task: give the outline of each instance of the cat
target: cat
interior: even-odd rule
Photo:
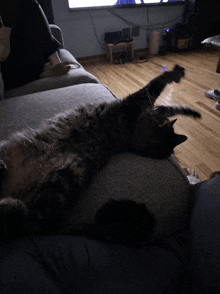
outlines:
[[[173,127],[176,120],[171,121],[167,118],[178,114],[200,118],[200,113],[184,106],[162,106],[154,107],[154,103],[168,83],[174,82],[178,83],[184,75],[184,68],[177,65],[170,71],[166,71],[151,81],[142,89],[128,96],[122,100],[96,105],[89,105],[60,114],[46,121],[37,129],[28,129],[13,135],[6,141],[0,143],[0,240],[8,241],[22,237],[49,234],[74,234],[71,228],[68,217],[81,194],[89,185],[94,175],[102,169],[113,155],[127,151],[154,158],[167,158],[172,153],[174,148],[185,141],[187,137],[183,135],[175,134]],[[116,210],[121,211],[125,217],[121,218],[119,213],[114,221],[113,228],[115,223],[124,230],[132,211],[136,211],[136,216],[140,216],[138,225],[145,223],[145,229],[151,232],[147,238],[151,238],[155,222],[153,217],[148,210],[139,204],[122,199],[122,201],[108,203],[97,212],[95,227],[92,223],[90,228],[85,229],[84,234],[101,236],[104,224],[105,238],[109,238],[110,231],[105,230],[110,224],[105,221],[106,210],[112,212],[108,216],[109,221]],[[129,240],[130,229],[123,241]],[[111,239],[118,240],[119,234]],[[129,208],[133,205],[133,209]]]

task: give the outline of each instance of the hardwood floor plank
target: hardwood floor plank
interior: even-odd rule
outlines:
[[[83,64],[84,68],[96,76],[100,82],[108,86],[119,98],[123,98],[145,86],[149,81],[161,73],[164,65],[167,70],[171,70],[175,64],[179,64],[185,68],[186,72],[185,78],[178,84],[173,83],[168,85],[156,102],[156,105],[165,104],[182,104],[197,110],[202,114],[202,120],[196,120],[186,117],[179,117],[174,126],[176,133],[185,134],[188,138],[188,140],[175,148],[175,154],[178,161],[182,167],[188,167],[194,169],[199,175],[202,180],[207,179],[212,170],[220,169],[220,137],[219,133],[220,127],[220,111],[215,109],[215,101],[204,96],[204,90],[216,88],[220,90],[220,74],[216,74],[216,68],[220,52],[211,49],[205,50],[192,51],[180,53],[170,53],[166,55],[158,55],[148,60],[148,62],[138,63],[126,63],[122,65],[116,65],[104,60],[100,61],[87,62]]]

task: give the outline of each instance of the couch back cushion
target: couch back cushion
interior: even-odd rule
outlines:
[[[4,140],[13,133],[19,131],[28,127],[35,128],[39,126],[42,120],[50,118],[58,113],[68,110],[90,103],[110,102],[117,99],[111,91],[104,85],[92,83],[85,83],[87,84],[82,84],[61,88],[36,93],[7,99],[0,101],[0,116],[1,120],[0,133],[0,140]]]
[[[20,87],[5,91],[4,98],[9,98],[21,96],[35,93],[40,92],[56,89],[58,89],[74,85],[89,83],[93,83],[98,84],[99,80],[93,75],[85,70],[77,61],[70,52],[64,49],[60,49],[59,54],[61,61],[68,61],[72,62],[71,69],[66,75],[51,77],[36,80]]]
[[[156,223],[155,238],[161,238],[173,233],[185,224],[188,220],[188,209],[189,183],[181,168],[173,155],[166,159],[160,160],[144,157],[131,153],[124,153],[113,157],[107,165],[95,178],[91,186],[84,194],[73,212],[73,218],[76,223],[93,223],[97,210],[110,199],[130,199],[140,203],[145,203],[150,212],[156,217]]]

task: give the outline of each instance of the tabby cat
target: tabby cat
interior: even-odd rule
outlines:
[[[112,156],[121,152],[130,151],[145,156],[156,158],[166,158],[171,154],[175,146],[184,142],[187,136],[175,134],[173,127],[175,120],[169,121],[168,117],[178,114],[200,118],[200,114],[196,111],[183,106],[162,106],[154,107],[154,102],[168,83],[174,82],[178,83],[184,75],[184,68],[176,64],[173,70],[164,72],[147,84],[144,88],[122,100],[117,100],[111,103],[102,103],[98,105],[89,105],[57,115],[46,121],[37,129],[28,129],[14,135],[8,140],[0,143],[0,183],[1,187],[0,198],[0,240],[10,240],[25,236],[45,234],[73,234],[68,216],[82,193],[89,185],[95,173],[101,170]],[[113,216],[117,215],[114,223],[121,224],[122,231],[130,215],[128,211],[136,211],[136,216],[140,215],[140,222],[145,224],[149,231],[153,231],[154,220],[146,208],[134,202],[123,200],[109,203],[109,208],[103,207],[102,211],[97,211],[96,223],[109,225]],[[123,219],[120,215],[120,211],[124,211],[122,215],[128,215]],[[90,231],[98,231],[91,226]],[[113,214],[106,213],[106,209]],[[108,215],[106,220],[104,215]]]

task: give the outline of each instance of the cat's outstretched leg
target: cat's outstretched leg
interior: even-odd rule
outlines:
[[[166,71],[148,83],[145,87],[138,91],[130,95],[122,101],[124,102],[124,103],[137,105],[142,108],[142,107],[153,106],[155,101],[159,96],[167,84],[171,83],[172,82],[179,83],[182,77],[184,77],[184,68],[178,65],[177,65],[170,71]]]
[[[191,116],[195,118],[201,118],[201,114],[197,111],[185,106],[179,105],[161,105],[154,108],[155,112],[162,114],[167,117],[171,117],[177,115]]]

